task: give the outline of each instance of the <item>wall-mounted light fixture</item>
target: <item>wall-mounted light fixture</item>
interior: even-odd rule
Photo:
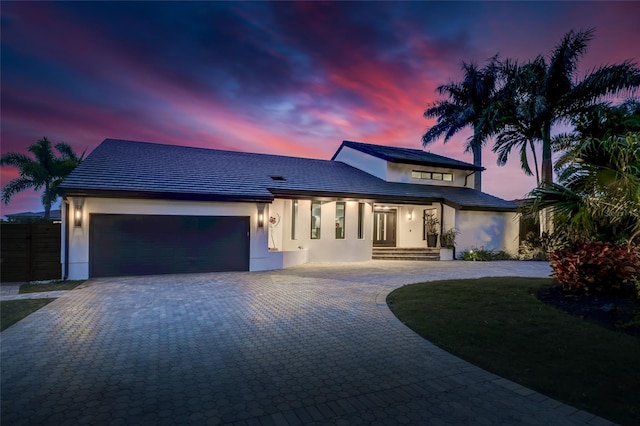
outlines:
[[[74,226],[77,227],[82,227],[83,209],[84,200],[82,199],[75,199],[74,202]]]
[[[411,221],[413,218],[413,209],[408,209],[408,214],[407,216],[409,221]]]
[[[266,204],[267,203],[257,203],[258,215],[258,226],[259,228],[263,228],[264,226],[264,211]]]

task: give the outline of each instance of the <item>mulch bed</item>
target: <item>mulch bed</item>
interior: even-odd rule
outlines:
[[[538,299],[545,303],[553,306],[568,313],[573,316],[601,325],[609,329],[640,337],[640,300],[625,298],[613,295],[580,295],[565,292],[559,284],[539,290],[537,294]]]

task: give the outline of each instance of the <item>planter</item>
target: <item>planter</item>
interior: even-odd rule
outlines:
[[[438,235],[439,234],[427,234],[427,247],[437,247]]]
[[[454,249],[452,248],[440,248],[440,260],[443,261],[449,261],[454,260]]]

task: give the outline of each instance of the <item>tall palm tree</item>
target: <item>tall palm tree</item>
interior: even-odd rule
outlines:
[[[589,234],[610,240],[626,235],[630,242],[640,235],[640,104],[631,100],[617,106],[606,104],[596,105],[573,120],[575,131],[568,135],[562,135],[558,138],[565,149],[556,163],[559,183],[545,182],[533,191],[524,204],[525,210],[530,213],[548,209],[555,214],[558,221],[566,225],[564,230],[572,230],[581,235]]]
[[[61,156],[54,155],[50,141],[45,136],[27,149],[34,155],[34,159],[24,154],[11,152],[3,155],[0,159],[0,166],[12,166],[19,169],[20,176],[12,180],[2,188],[2,201],[7,205],[13,196],[19,192],[32,188],[37,191],[43,188],[42,201],[45,211],[44,219],[49,219],[52,204],[56,201],[59,195],[58,186],[62,181],[83,160],[84,152],[79,158],[67,143],[59,143],[54,146]]]
[[[491,133],[493,121],[486,115],[493,100],[497,77],[497,57],[492,57],[484,68],[479,68],[475,63],[463,63],[462,67],[464,74],[463,80],[456,83],[452,82],[439,86],[437,90],[440,95],[446,95],[448,99],[436,101],[424,112],[424,118],[437,118],[437,123],[426,131],[422,138],[423,146],[428,145],[444,135],[445,144],[454,134],[469,126],[473,127],[474,133],[467,141],[466,152],[472,151],[474,165],[482,168],[482,147]],[[474,180],[474,188],[478,190],[482,189],[481,173],[477,173]]]
[[[626,61],[621,64],[604,66],[593,70],[580,81],[576,77],[578,61],[586,52],[588,44],[593,38],[594,30],[590,29],[582,32],[567,32],[548,59],[540,56],[529,62],[522,65],[512,64],[506,68],[502,107],[498,112],[500,127],[493,151],[498,152],[500,164],[506,162],[509,152],[515,147],[526,145],[533,147],[533,141],[540,141],[542,145],[541,172],[541,182],[553,182],[552,145],[551,129],[553,125],[559,122],[567,121],[606,96],[640,87],[640,69],[632,62]]]

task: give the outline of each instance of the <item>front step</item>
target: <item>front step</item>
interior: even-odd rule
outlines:
[[[372,258],[374,260],[403,260],[426,261],[440,261],[440,252],[439,248],[409,248],[387,247],[373,247]]]

